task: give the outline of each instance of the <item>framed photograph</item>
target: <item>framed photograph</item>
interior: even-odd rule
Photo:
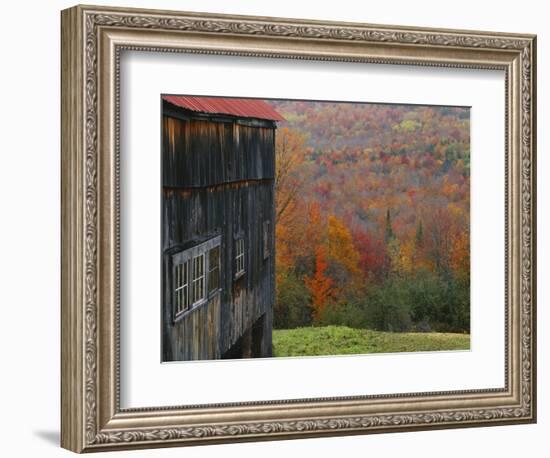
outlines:
[[[61,446],[79,452],[536,422],[536,119],[536,36],[530,35],[85,6],[78,6],[62,11],[62,408]]]

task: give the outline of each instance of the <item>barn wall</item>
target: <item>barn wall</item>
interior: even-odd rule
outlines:
[[[257,179],[273,179],[275,171],[274,150],[274,128],[248,125],[235,120],[226,122],[196,119],[184,120],[166,116],[163,119],[163,185],[169,187],[202,187],[237,181]]]
[[[214,122],[202,120],[186,120],[163,117],[163,231],[162,236],[165,264],[163,275],[164,292],[163,303],[163,360],[218,359],[257,323],[261,323],[265,331],[261,346],[261,356],[271,356],[271,328],[274,297],[274,171],[274,128],[243,125],[238,122]],[[214,299],[192,311],[180,321],[173,323],[171,314],[170,253],[192,246],[217,235],[221,235],[221,291]],[[245,235],[245,275],[235,281],[235,237]],[[263,221],[270,221],[270,239],[271,255],[264,260],[263,245]]]

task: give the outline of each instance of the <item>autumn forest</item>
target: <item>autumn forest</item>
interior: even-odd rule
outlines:
[[[469,252],[470,164],[470,112],[468,108],[449,107],[267,100],[287,120],[279,123],[276,134],[276,300],[274,312],[274,328],[286,330],[333,326],[362,330],[398,333],[445,333],[470,334],[470,263]]]

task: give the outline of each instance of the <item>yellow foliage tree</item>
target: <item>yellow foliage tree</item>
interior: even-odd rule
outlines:
[[[277,222],[281,221],[284,215],[292,209],[292,205],[304,183],[306,178],[303,173],[297,174],[296,171],[303,164],[304,160],[306,135],[298,131],[284,127],[278,131],[276,136],[275,153],[276,168],[275,177],[275,183],[276,193],[275,197],[276,215]]]
[[[400,254],[396,267],[399,272],[407,274],[412,272],[415,266],[415,259],[416,251],[415,240],[412,238],[410,238],[401,244],[400,250]]]
[[[349,273],[354,274],[360,273],[359,264],[359,254],[354,247],[352,235],[349,230],[340,219],[333,215],[328,215],[328,257],[329,261],[334,261],[345,267]]]

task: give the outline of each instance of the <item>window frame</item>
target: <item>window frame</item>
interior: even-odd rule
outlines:
[[[210,300],[215,295],[221,291],[221,272],[222,268],[221,259],[221,255],[222,249],[221,245],[222,237],[218,235],[187,249],[178,252],[172,255],[170,286],[170,296],[173,321],[176,322]],[[210,250],[217,248],[219,246],[218,267],[219,271],[218,278],[218,287],[211,291],[209,289],[210,271]],[[187,289],[188,307],[178,309],[178,292],[187,285]],[[178,284],[178,267],[187,263],[187,284]],[[195,260],[202,258],[199,262],[203,268],[200,276],[195,277],[195,270],[199,270]],[[200,297],[195,296],[195,287],[199,285],[202,290]]]
[[[245,275],[246,271],[246,243],[244,235],[239,235],[234,238],[235,244],[235,253],[234,257],[235,273],[234,277],[235,281]],[[239,252],[239,246],[242,245],[242,252]],[[239,268],[240,265],[243,268]]]

